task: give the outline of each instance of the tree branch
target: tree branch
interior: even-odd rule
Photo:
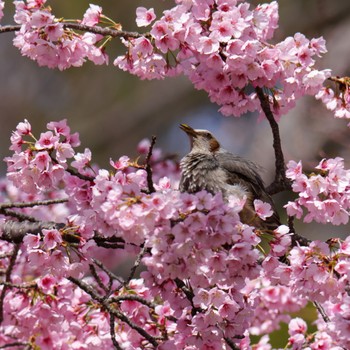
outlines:
[[[147,251],[147,248],[144,246],[142,246],[141,251],[140,251],[134,264],[130,271],[130,273],[126,281],[125,280],[125,285],[127,284],[133,279],[137,268],[140,264],[143,257]]]
[[[43,229],[61,229],[65,226],[63,223],[47,222],[40,221],[34,222],[25,221],[21,222],[15,221],[8,221],[0,225],[2,232],[1,239],[11,243],[20,243],[27,234],[36,234],[41,233]]]
[[[270,194],[274,194],[282,191],[291,189],[291,185],[290,180],[286,178],[285,171],[285,164],[284,157],[282,149],[279,128],[278,123],[277,123],[271,110],[270,103],[268,98],[260,87],[256,87],[255,90],[260,101],[261,107],[266,117],[270,124],[273,136],[273,146],[275,154],[275,178],[273,182],[267,187],[267,192]]]
[[[326,313],[324,309],[320,303],[316,302],[314,302],[314,305],[322,317],[325,323],[329,323],[330,321],[329,317]]]
[[[137,38],[143,36],[148,36],[148,33],[142,34],[135,32],[131,32],[127,31],[101,27],[99,26],[89,26],[79,23],[68,22],[63,24],[65,29],[72,29],[90,33],[99,34],[103,36],[110,36],[114,38],[120,37],[129,38]],[[21,25],[5,25],[0,27],[0,33],[11,32],[19,31],[21,29]]]
[[[25,208],[37,206],[48,206],[48,205],[64,203],[68,201],[68,198],[63,198],[61,199],[57,199],[47,200],[28,202],[20,202],[4,203],[0,204],[0,211],[4,209],[13,208]]]
[[[17,347],[16,348],[20,346],[27,347],[29,349],[33,349],[32,345],[30,343],[20,342],[14,342],[12,343],[11,343],[0,346],[0,349],[4,349],[13,347]]]
[[[112,314],[110,314],[110,333],[112,342],[114,346],[117,350],[122,350],[122,349],[119,344],[115,338],[116,335],[115,330],[115,316]]]
[[[146,164],[145,169],[147,173],[147,179],[148,189],[148,193],[153,193],[156,191],[154,187],[153,180],[152,168],[150,164],[151,159],[153,151],[154,146],[156,142],[156,136],[152,136],[151,145],[150,145],[148,153],[146,157]]]
[[[82,281],[77,279],[73,277],[68,277],[68,281],[69,280],[91,296],[92,299],[100,303],[101,307],[105,309],[109,314],[116,318],[125,323],[131,328],[137,332],[156,348],[158,347],[158,343],[155,337],[152,336],[144,330],[144,329],[133,322],[124,314],[119,311],[112,306],[109,301],[99,295],[93,288]],[[111,332],[111,336],[115,336],[115,332]]]
[[[3,306],[4,308],[4,301],[7,290],[9,287],[6,283],[11,283],[11,275],[16,261],[20,246],[20,243],[16,243],[18,244],[15,244],[10,258],[9,264],[7,268],[5,276],[5,280],[6,284],[5,284],[3,284],[3,288],[0,295],[0,324],[2,323],[4,315],[3,313],[4,311]]]

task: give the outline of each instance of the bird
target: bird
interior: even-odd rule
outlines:
[[[280,219],[271,196],[268,194],[263,181],[259,173],[261,169],[258,165],[249,160],[233,154],[221,147],[219,142],[210,131],[202,129],[194,129],[186,124],[180,124],[180,128],[189,136],[191,148],[189,153],[182,158],[180,162],[181,176],[179,186],[180,192],[195,193],[204,190],[214,195],[221,192],[224,200],[227,201],[232,194],[240,199],[245,199],[245,204],[239,215],[241,222],[257,228],[261,230],[275,230],[280,224]],[[263,220],[256,214],[254,207],[254,200],[257,199],[270,204],[273,211],[273,215]]]

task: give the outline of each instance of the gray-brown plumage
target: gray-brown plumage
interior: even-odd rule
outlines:
[[[202,190],[205,190],[213,194],[221,192],[225,200],[232,194],[241,198],[246,197],[246,202],[244,207],[240,214],[241,221],[261,229],[275,229],[280,223],[279,217],[276,211],[271,197],[266,191],[263,181],[259,174],[259,168],[255,163],[235,155],[221,148],[220,144],[210,132],[206,130],[194,129],[185,124],[181,124],[180,128],[189,136],[191,144],[191,151],[181,161],[180,165],[182,174],[179,188],[181,192],[195,193]],[[259,199],[265,202],[270,203],[274,211],[273,215],[265,221],[262,220],[256,215],[253,203],[255,199]]]

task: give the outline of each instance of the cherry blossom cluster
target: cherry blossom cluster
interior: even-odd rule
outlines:
[[[4,318],[1,328],[2,335],[0,341],[1,347],[14,343],[15,338],[17,342],[17,348],[23,348],[24,345],[45,350],[54,349],[85,349],[89,348],[112,349],[112,344],[109,332],[109,323],[103,312],[99,309],[88,303],[89,298],[86,294],[66,280],[59,280],[52,274],[37,280],[37,287],[23,289],[10,289],[6,295],[4,302]],[[23,347],[19,346],[23,341]]]
[[[263,263],[263,271],[265,276],[264,283],[258,298],[260,304],[257,310],[258,317],[252,323],[256,326],[251,329],[252,334],[261,334],[278,328],[278,320],[286,322],[290,319],[290,315],[283,315],[283,311],[296,311],[301,309],[306,303],[311,301],[317,303],[323,310],[323,317],[319,316],[318,327],[318,332],[311,337],[306,335],[306,327],[301,331],[295,332],[291,329],[296,327],[295,321],[290,321],[289,330],[289,345],[293,349],[301,349],[307,345],[314,349],[323,344],[325,349],[341,349],[349,347],[348,309],[347,304],[349,298],[348,293],[350,262],[349,237],[344,241],[334,239],[327,243],[318,241],[311,242],[309,246],[294,246],[288,256],[288,264],[281,263],[278,258],[268,256]],[[283,291],[283,297],[278,297],[278,293]],[[265,316],[265,322],[261,322],[260,315],[263,321]],[[276,323],[274,317],[277,317]]]
[[[288,329],[289,338],[288,341],[288,346],[293,349],[304,349],[302,348],[311,349],[329,349],[340,350],[344,349],[343,347],[334,343],[334,338],[326,332],[309,333],[307,324],[304,320],[299,317],[296,317],[289,322]]]
[[[8,168],[8,178],[21,190],[27,193],[34,194],[41,191],[57,189],[65,174],[65,170],[67,167],[67,160],[73,158],[74,154],[74,148],[80,144],[78,133],[71,134],[68,126],[65,119],[59,122],[52,122],[47,125],[48,131],[41,133],[38,139],[32,133],[32,129],[29,122],[26,120],[18,124],[16,131],[13,132],[11,139],[12,144],[10,148],[15,153],[10,157],[5,158]]]
[[[241,349],[271,349],[267,335],[277,329],[280,323],[289,323],[289,337],[286,348],[297,349],[303,347],[331,349],[348,346],[348,303],[347,288],[350,277],[350,239],[291,246],[293,235],[287,226],[282,225],[268,235],[269,251],[262,249],[265,236],[261,231],[240,222],[239,212],[244,204],[241,199],[232,198],[226,203],[220,194],[214,196],[204,191],[194,194],[181,193],[177,190],[179,165],[167,158],[147,140],[141,141],[137,149],[153,167],[153,189],[150,185],[149,171],[145,165],[126,156],[110,161],[111,169],[100,169],[92,163],[91,150],[76,154],[75,147],[79,145],[79,136],[71,131],[65,120],[47,123],[48,130],[36,137],[26,119],[18,125],[11,138],[12,156],[6,158],[9,170],[8,180],[0,182],[0,202],[32,202],[64,198],[64,202],[48,206],[41,205],[16,208],[15,212],[0,208],[0,264],[8,276],[0,281],[1,325],[0,347],[16,342],[41,349],[89,348],[111,349],[116,343],[123,349],[135,348],[192,350],[197,349],[231,349],[236,346]],[[336,191],[345,196],[349,176],[340,159],[323,160],[317,168],[334,196]],[[321,304],[328,315],[329,321],[319,318],[318,331],[312,336],[308,335],[303,321],[291,318],[290,314],[303,309],[309,300]],[[127,279],[116,276],[106,266],[115,271],[124,258],[135,258],[145,269],[137,279],[132,273]],[[23,237],[20,243],[8,242],[5,226],[11,220],[13,225],[19,220]],[[256,213],[263,219],[271,215],[271,207],[260,201],[254,201]],[[301,165],[290,163],[287,176],[297,179],[301,176]],[[258,343],[251,345],[249,335],[263,335]],[[31,224],[50,224],[32,233]],[[168,171],[174,172],[170,178],[164,176]]]
[[[268,334],[279,329],[281,323],[288,323],[291,319],[290,314],[298,312],[306,306],[307,300],[305,297],[297,294],[288,286],[280,284],[273,284],[269,278],[261,277],[249,282],[244,289],[244,292],[248,295],[254,295],[254,303],[255,305],[253,321],[249,329],[250,334],[259,335]]]
[[[37,234],[28,233],[24,237],[12,276],[11,282],[14,286],[4,302],[20,298],[21,302],[7,310],[3,326],[8,338],[15,335],[26,343],[30,340],[29,328],[34,329],[37,335],[34,344],[49,348],[60,341],[82,342],[89,336],[88,344],[96,342],[102,348],[109,348],[111,341],[110,333],[106,338],[109,321],[101,306],[95,306],[91,312],[91,297],[70,286],[66,293],[67,279],[77,276],[80,280],[87,274],[98,249],[94,236],[97,230],[101,237],[118,237],[123,240],[127,253],[134,254],[142,244],[146,250],[142,260],[148,270],[143,273],[143,279],[133,281],[141,287],[136,291],[128,285],[124,287],[116,285],[112,297],[123,301],[118,304],[125,317],[154,336],[161,337],[162,326],[170,335],[163,342],[163,348],[187,349],[213,346],[223,349],[227,346],[225,338],[236,338],[237,343],[249,324],[253,310],[240,290],[244,285],[245,278],[256,278],[259,274],[258,251],[253,248],[261,241],[255,234],[253,228],[240,223],[238,212],[241,208],[233,200],[229,206],[225,205],[221,196],[213,196],[205,192],[194,195],[184,194],[174,191],[171,180],[159,176],[155,186],[156,192],[148,193],[147,188],[147,172],[126,156],[110,162],[113,170],[109,171],[91,166],[91,152],[87,149],[82,153],[75,154],[74,148],[79,144],[78,135],[72,134],[65,121],[47,123],[48,131],[40,134],[38,139],[33,135],[30,123],[26,120],[19,125],[11,137],[13,156],[6,158],[9,170],[9,178],[16,186],[17,192],[9,186],[3,187],[3,192],[12,193],[12,200],[16,201],[23,191],[36,200],[36,193],[54,198],[53,192],[60,185],[59,194],[66,193],[70,198],[64,206],[65,216],[57,216],[64,225],[50,229],[43,229]],[[69,324],[61,329],[67,333],[62,337],[55,327],[43,330],[42,310],[49,306],[51,317],[63,321],[79,303],[83,305],[69,319],[77,324],[76,330],[85,334],[83,338],[68,332]],[[117,341],[139,347],[146,339],[131,326],[126,326],[122,319],[117,321],[124,330],[116,334]],[[23,318],[30,318],[35,327],[21,326],[13,327],[13,313]],[[153,161],[162,173],[166,167],[160,162],[161,152],[154,150]],[[153,312],[159,315],[158,323],[151,319],[149,303],[156,303]],[[138,294],[146,304],[142,306],[138,300],[130,301],[126,295]],[[77,294],[75,302],[67,309],[65,305],[72,293]],[[144,154],[149,143],[143,140],[138,149]],[[33,305],[29,302],[36,292],[42,297]],[[65,295],[63,299],[56,293],[54,299],[50,296],[58,288]],[[69,232],[78,239],[73,243],[66,239]],[[55,165],[64,173],[58,178],[51,175],[57,172]],[[95,322],[101,322],[101,328],[96,329],[93,335],[88,329],[96,328]],[[12,249],[7,242],[3,246],[4,253]],[[45,166],[38,165],[37,158],[43,158]],[[44,173],[51,181],[40,181]],[[78,326],[84,320],[87,328]],[[100,280],[107,284],[105,275]],[[69,167],[75,167],[77,172],[71,171]],[[27,186],[21,185],[21,178]],[[28,208],[22,213],[29,214]]]
[[[350,81],[348,77],[344,78],[333,78],[329,80],[333,80],[336,85],[336,88],[326,87],[322,88],[316,95],[316,98],[321,100],[330,111],[334,112],[335,117],[339,118],[343,118],[350,119]]]
[[[273,36],[278,24],[278,5],[276,1],[253,8],[246,2],[238,0],[176,1],[176,6],[164,11],[158,19],[153,8],[138,7],[136,11],[136,24],[140,27],[151,27],[147,34],[123,32],[120,25],[104,15],[100,6],[91,4],[81,20],[67,22],[54,16],[50,7],[46,5],[46,1],[29,0],[27,1],[14,1],[16,7],[15,20],[21,27],[16,33],[14,45],[20,49],[22,54],[36,60],[38,64],[62,70],[71,67],[81,66],[87,59],[97,64],[108,64],[108,57],[104,49],[112,37],[120,37],[122,42],[128,48],[126,53],[114,59],[114,65],[137,76],[141,79],[159,79],[180,74],[186,75],[197,89],[206,90],[211,101],[219,104],[222,115],[231,116],[239,116],[247,112],[257,111],[262,115],[259,99],[254,88],[265,88],[269,96],[269,100],[276,118],[288,112],[295,104],[296,100],[306,94],[312,95],[323,101],[336,117],[349,118],[348,87],[348,78],[337,78],[341,93],[335,88],[322,86],[332,73],[329,69],[320,70],[316,69],[316,58],[327,52],[323,37],[309,40],[300,32],[274,45],[268,42]],[[102,31],[109,28],[113,31]]]
[[[295,216],[299,219],[303,216],[303,209],[307,210],[303,221],[308,222],[314,221],[322,223],[331,223],[335,225],[345,224],[349,221],[350,198],[349,194],[350,170],[344,169],[344,163],[343,159],[338,157],[334,159],[324,159],[315,167],[315,171],[309,175],[303,174],[302,162],[289,161],[286,176],[293,181],[292,185],[293,191],[298,193],[298,198],[292,202],[290,201],[286,206],[288,215]]]
[[[14,19],[21,26],[20,30],[16,32],[16,36],[14,40],[14,45],[21,50],[22,55],[26,56],[38,62],[39,66],[47,66],[50,68],[58,68],[62,70],[72,67],[79,67],[88,59],[98,65],[108,63],[108,58],[103,49],[98,47],[97,44],[103,37],[89,32],[82,35],[70,29],[65,28],[63,22],[54,17],[49,6],[45,6],[46,0],[39,1],[35,0],[29,0],[27,1],[14,1],[16,11]],[[92,5],[87,11],[81,24],[91,25],[95,24],[91,17],[91,12],[96,13],[96,11],[103,11],[100,8],[96,10],[96,6]]]
[[[180,1],[177,6],[164,12],[163,16],[156,22],[153,9],[138,8],[136,21],[139,26],[153,25],[149,35],[124,41],[128,48],[127,54],[116,59],[113,63],[145,80],[182,73],[189,77],[196,88],[205,90],[212,101],[222,106],[219,110],[225,115],[239,116],[248,111],[260,110],[258,97],[248,86],[269,88],[271,104],[277,117],[287,112],[295,103],[296,99],[305,94],[314,94],[318,92],[326,78],[330,77],[330,70],[315,70],[315,56],[320,56],[326,52],[325,42],[323,38],[309,40],[303,35],[299,33],[275,45],[268,44],[267,40],[272,37],[278,22],[278,6],[276,1],[250,9],[249,4],[235,0],[228,1],[213,0],[204,2],[200,1]],[[173,55],[173,61],[169,54]]]
[[[178,333],[175,339],[165,343],[169,348],[180,349],[188,349],[212,348],[228,349],[225,338],[237,338],[236,343],[248,326],[252,315],[252,309],[241,290],[245,283],[245,279],[253,279],[259,275],[260,269],[258,264],[259,252],[253,248],[261,241],[254,233],[253,228],[240,223],[237,209],[225,206],[220,195],[215,197],[203,191],[197,195],[183,194],[181,198],[182,207],[180,216],[185,218],[173,226],[155,230],[149,237],[146,244],[151,247],[151,255],[144,258],[144,262],[148,269],[143,275],[147,285],[153,290],[161,293],[164,299],[168,300],[178,320],[176,329]],[[185,281],[185,286],[192,294],[190,300],[186,299],[186,294],[179,294],[178,279]]]

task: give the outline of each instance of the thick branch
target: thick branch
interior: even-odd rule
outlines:
[[[20,243],[27,234],[36,234],[41,233],[43,229],[60,229],[64,227],[64,224],[60,223],[48,222],[33,222],[25,221],[21,222],[15,221],[8,221],[4,223],[0,226],[2,234],[1,238],[6,241],[13,243]]]
[[[61,223],[38,221],[30,221],[27,220],[23,221],[8,221],[0,225],[0,231],[2,231],[1,239],[11,243],[20,243],[27,234],[41,234],[43,229],[55,229],[60,230],[64,228],[66,224]],[[125,246],[125,241],[120,237],[113,236],[109,237],[105,237],[99,234],[100,233],[96,233],[92,239],[96,242],[97,246],[105,248],[114,249],[123,249]],[[63,238],[70,243],[77,243],[77,237],[69,234],[63,234]]]
[[[273,136],[273,146],[275,154],[275,178],[272,184],[268,186],[267,190],[269,194],[274,194],[282,191],[291,189],[290,181],[286,178],[285,171],[285,164],[284,157],[282,149],[279,128],[278,123],[277,123],[271,110],[270,103],[268,98],[260,87],[256,87],[255,89],[258,97],[260,101],[261,107],[264,112],[266,117],[270,124]]]

